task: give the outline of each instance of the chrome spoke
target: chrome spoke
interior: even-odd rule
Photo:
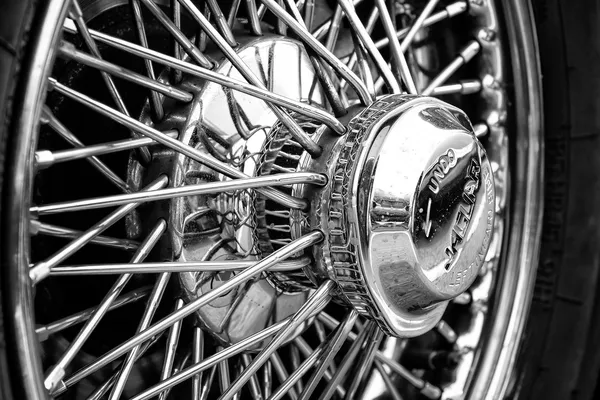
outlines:
[[[194,364],[200,363],[204,358],[204,333],[200,327],[196,326],[194,327],[193,346],[193,357],[192,359]],[[192,400],[199,400],[201,395],[202,385],[201,387],[203,373],[200,372],[192,377]]]
[[[218,371],[219,386],[221,393],[225,392],[229,386],[231,382],[231,378],[229,366],[229,359],[225,359],[218,364]],[[221,346],[216,346],[217,353],[222,352],[224,348]]]
[[[182,320],[179,320],[172,325],[169,332],[167,340],[165,354],[160,379],[164,380],[171,376],[173,371],[173,367],[181,330]],[[183,298],[176,301],[175,307],[173,312],[176,312],[182,308],[184,304]],[[166,399],[168,392],[163,392],[159,397],[160,400]]]
[[[283,36],[287,36],[287,27],[285,24],[281,19],[277,19],[276,25],[275,28],[276,33]],[[285,8],[283,0],[277,0],[278,4],[283,8]]]
[[[385,366],[378,360],[374,360],[374,365],[375,363],[376,368],[382,379],[393,400],[403,400],[403,399],[395,385],[392,381],[388,373],[385,369]]]
[[[354,6],[350,0],[339,0],[339,3],[343,9],[353,29],[371,56],[377,66],[383,77],[383,78],[393,93],[403,93],[397,81],[380,52],[379,52],[356,12]]]
[[[376,5],[379,10],[380,17],[386,34],[390,40],[390,50],[396,75],[401,77],[407,89],[410,94],[417,94],[417,90],[405,57],[396,36],[396,30],[393,22],[386,5],[385,0],[375,0]],[[380,67],[383,65],[387,66],[377,49],[374,42],[370,41],[366,46]],[[386,72],[382,70],[384,79],[390,85]],[[382,62],[381,66],[377,58],[375,54],[379,55]],[[393,93],[401,93],[391,86]],[[341,0],[342,4],[349,0]]]
[[[429,16],[437,4],[439,0],[429,0],[419,16],[417,18],[412,25],[400,45],[400,52],[406,52],[407,50],[413,42],[414,39],[419,30],[423,28],[425,21]],[[391,40],[390,43],[396,42],[390,37]]]
[[[250,22],[250,26],[252,30],[255,35],[262,35],[262,30],[260,22],[262,16],[259,16],[259,12],[256,5],[256,0],[246,0],[246,3]],[[264,10],[263,13],[264,15]]]
[[[101,385],[96,388],[87,398],[87,400],[99,400],[104,397],[115,384],[119,376],[120,371],[124,364],[125,363],[121,363],[114,371],[110,377]],[[163,335],[159,335],[146,343],[141,347],[140,351],[137,355],[137,358],[132,362],[135,362],[144,355],[147,350],[157,342],[158,342]]]
[[[316,39],[321,40],[327,33],[331,26],[332,22],[332,18],[329,18],[313,31],[312,28],[310,31],[314,36]],[[364,0],[353,0],[353,5],[356,6]],[[309,26],[309,24],[306,25]]]
[[[373,101],[362,81],[344,64],[324,46],[298,22],[273,0],[261,0],[266,7],[289,26],[301,39],[305,43],[318,55],[326,62],[342,77],[346,80],[356,92],[361,102],[365,105],[370,105]]]
[[[138,139],[128,139],[89,146],[83,146],[75,149],[56,151],[52,152],[47,150],[38,150],[35,154],[35,161],[38,169],[47,168],[57,163],[77,160],[79,159],[90,158],[90,162],[99,155],[101,155],[155,145],[159,143],[149,138],[140,138]],[[164,133],[171,137],[176,138],[178,134],[175,130]]]
[[[319,350],[313,350],[308,344],[302,337],[298,337],[294,339],[295,343],[299,350],[307,359],[310,358],[313,352]],[[335,371],[335,363],[333,359],[332,359],[322,375],[327,383],[332,379],[332,371]],[[345,390],[342,386],[338,386],[337,389],[338,395],[345,398]],[[329,343],[327,336],[321,344],[325,344]]]
[[[140,133],[153,139],[158,142],[179,152],[228,176],[236,178],[249,178],[246,174],[231,166],[218,160],[204,152],[183,143],[169,136],[115,110],[108,107],[102,103],[92,99],[85,95],[59,83],[51,77],[50,82],[56,90],[69,97],[76,100],[102,114]],[[263,194],[274,201],[293,208],[305,209],[307,205],[306,201],[280,192],[270,188],[264,188],[259,190]]]
[[[460,51],[458,56],[443,69],[430,83],[427,88],[423,90],[421,94],[426,96],[431,94],[437,87],[441,85],[454,74],[457,70],[468,62],[479,53],[481,46],[476,40],[472,40]]]
[[[181,29],[181,8],[179,2],[176,0],[170,0],[170,4],[171,8],[173,22],[178,29]],[[175,38],[173,41],[173,56],[177,59],[181,59],[183,55],[182,50],[179,44]],[[174,69],[171,73],[172,79],[174,83],[178,83],[182,80],[182,75],[181,71]]]
[[[206,0],[207,3],[215,19],[217,27],[219,28],[221,34],[228,44],[233,47],[237,46],[237,43],[224,15],[216,0]]]
[[[72,1],[72,6],[73,18],[77,27],[77,30],[83,39],[93,56],[98,59],[102,59],[98,48],[93,38],[90,33],[84,18],[80,7],[78,1]],[[101,72],[101,75],[108,89],[111,96],[115,102],[119,111],[128,116],[130,115],[122,98],[117,89],[115,84],[110,75],[105,72]],[[142,148],[138,150],[143,161],[147,163],[152,159],[148,149]],[[132,137],[136,136],[132,131]]]
[[[155,284],[140,321],[136,333],[143,331],[149,326],[157,308],[161,301],[171,275],[168,273],[163,273],[158,278]],[[130,374],[134,366],[134,364],[143,352],[141,344],[132,349],[126,357],[122,365],[115,378],[114,386],[109,396],[109,400],[115,400],[120,398]]]
[[[315,56],[311,54],[310,58],[315,74],[322,87],[329,102],[336,116],[346,115],[346,108],[342,102],[337,92],[334,84],[326,66],[322,64],[320,60]]]
[[[205,51],[207,47],[208,39],[207,33],[199,27],[198,26],[197,32],[196,30],[199,39],[198,40],[198,47],[202,50],[200,51]],[[207,3],[208,2],[204,2],[204,10],[203,12],[206,18],[206,19],[210,21],[211,17],[211,12],[210,8]],[[177,0],[176,1],[181,5],[181,3]]]
[[[413,374],[397,362],[389,358],[379,351],[376,351],[374,360],[379,361],[388,366],[394,372],[421,391],[422,394],[432,399],[437,399],[442,394],[439,388],[420,378]],[[331,328],[338,326],[339,322],[325,312],[321,312],[318,317],[323,323]],[[348,336],[349,340],[355,341],[358,335],[351,331]]]
[[[300,0],[297,2],[292,1],[294,0],[284,0],[285,4],[289,9],[292,13],[294,17],[299,23],[304,24],[305,28],[307,28],[306,27],[305,23],[300,11],[303,2],[304,1]],[[283,4],[282,6],[284,8],[285,8]]]
[[[82,235],[74,240],[50,257],[43,261],[37,262],[30,270],[30,278],[33,284],[37,283],[48,276],[52,268],[65,260],[84,246],[95,237],[118,221],[137,207],[141,203],[130,203],[120,207],[105,218],[90,228]],[[150,191],[166,186],[168,179],[164,176],[163,175],[143,190]]]
[[[205,378],[205,379],[202,385],[200,400],[207,400],[210,392],[210,389],[214,380],[214,378],[216,371],[217,365],[216,365],[211,368],[211,370]]]
[[[81,236],[84,232],[77,230],[63,227],[46,223],[32,219],[30,222],[30,231],[31,235],[44,235],[67,239],[75,239]],[[129,251],[134,251],[139,247],[139,243],[137,241],[125,239],[121,239],[98,235],[89,241],[90,244],[95,244],[119,249]]]
[[[344,356],[332,378],[328,383],[326,387],[320,395],[319,400],[328,400],[333,394],[338,386],[342,386],[342,385],[348,376],[347,376],[361,349],[367,346],[369,340],[377,328],[375,322],[369,322],[362,330]],[[353,380],[356,377],[352,377]]]
[[[157,190],[151,193],[145,192],[140,192],[65,202],[31,207],[30,212],[35,215],[45,215],[110,207],[136,202],[140,203],[189,196],[194,196],[206,194],[216,194],[230,191],[298,184],[314,184],[318,186],[324,186],[328,180],[323,174],[300,172],[295,173],[275,174],[267,176],[249,178],[189,185]]]
[[[441,395],[441,390],[437,387],[422,379],[416,376],[395,361],[392,360],[378,352],[375,355],[375,360],[383,363],[389,367],[394,372],[407,381],[420,390],[420,393],[430,399],[438,399]]]
[[[278,332],[274,337],[254,359],[252,363],[244,371],[228,388],[226,392],[219,398],[222,400],[229,400],[242,388],[247,381],[271,356],[288,337],[308,318],[313,315],[315,310],[319,308],[323,308],[323,303],[328,302],[335,285],[332,281],[327,281],[316,291],[292,317],[290,321],[285,328]]]
[[[205,272],[237,271],[246,269],[255,265],[257,261],[239,260],[225,260],[223,261],[192,261],[170,262],[153,262],[139,263],[134,265],[129,263],[116,264],[78,265],[63,265],[52,268],[50,275],[58,276],[79,275],[108,275],[128,273],[158,273],[169,272],[173,273],[192,272],[200,271]],[[294,271],[307,266],[311,263],[310,258],[306,257],[300,257],[289,260],[284,260],[267,269],[270,271],[285,272]]]
[[[263,387],[264,399],[268,399],[271,396],[273,383],[272,376],[272,364],[270,360],[269,360],[264,364],[263,369]]]
[[[206,68],[212,68],[213,64],[204,55],[183,33],[158,6],[153,0],[140,0],[146,7],[152,13],[177,41],[184,51],[199,65]]]
[[[145,47],[149,47],[145,30],[145,26],[140,5],[139,0],[131,0],[130,2],[132,7],[139,43]],[[161,120],[164,116],[164,112],[161,99],[156,91],[150,91],[150,103],[156,119]],[[144,60],[146,71],[151,82],[156,82],[156,77],[152,63],[148,60]],[[110,73],[112,71],[104,71]]]
[[[463,13],[468,9],[467,1],[458,1],[455,3],[449,4],[443,11],[439,11],[424,20],[421,28],[427,28],[441,21],[454,17]],[[390,40],[387,36],[375,42],[375,46],[380,49],[390,44]],[[396,32],[396,36],[398,39],[402,39],[406,37],[410,31],[411,27],[401,29]],[[405,51],[405,50],[400,42],[400,47]]]
[[[62,57],[66,58],[97,69],[149,89],[154,92],[157,92],[182,102],[188,102],[193,99],[193,95],[180,89],[161,83],[158,80],[149,78],[142,75],[109,62],[99,59],[77,50],[73,44],[63,41],[58,49],[58,55]]]
[[[255,97],[260,99],[289,109],[316,120],[325,124],[330,127],[335,131],[341,134],[345,132],[345,126],[326,111],[272,92],[212,71],[208,69],[166,55],[100,32],[90,30],[90,34],[98,41],[130,53],[181,71]],[[64,27],[68,31],[74,29],[67,19]]]
[[[343,105],[337,92],[331,76],[328,67],[322,64],[321,60],[315,55],[313,49],[307,49],[307,51],[316,76],[321,85],[330,104],[336,116],[346,115],[346,107]],[[306,29],[307,29],[303,19],[293,0],[286,0],[288,6],[297,22]],[[313,89],[315,86],[315,82],[313,77]],[[312,97],[312,93],[309,97]]]
[[[177,311],[172,313],[126,341],[109,352],[100,357],[96,361],[81,369],[64,382],[67,387],[75,383],[114,360],[133,348],[173,325],[178,321],[188,316],[201,307],[208,304],[233,288],[246,282],[275,264],[299,251],[311,246],[322,240],[323,234],[319,231],[314,231],[279,249],[251,267],[244,270],[222,285],[193,300]],[[160,383],[168,382],[182,374],[185,370]]]
[[[315,366],[319,358],[322,354],[325,348],[327,343],[323,342],[320,346],[309,354],[309,355],[292,373],[277,389],[267,400],[278,400],[285,396],[291,389],[295,385],[300,382],[302,378],[311,368]],[[298,338],[293,339],[298,341]]]
[[[276,351],[271,356],[271,360],[272,366],[280,382],[283,383],[290,377],[287,371],[283,362]],[[287,389],[287,394],[290,400],[295,400],[299,397],[293,386],[292,386]]]
[[[367,374],[371,370],[376,351],[378,350],[380,343],[384,336],[383,331],[376,326],[375,325],[373,331],[368,337],[365,344],[360,352],[358,360],[350,373],[350,384],[347,386],[345,399],[350,400],[354,398],[360,385]]]
[[[457,94],[466,95],[480,92],[482,87],[481,80],[464,80],[454,84],[450,84],[439,86],[432,90],[431,95],[434,96],[452,94]]]
[[[328,50],[332,52],[334,51],[338,36],[340,30],[343,13],[342,7],[338,4],[335,8],[335,10],[330,22],[329,28],[327,32],[327,39],[325,45]]]
[[[227,20],[227,22],[230,28],[233,28],[239,9],[240,4],[242,0],[233,0]],[[179,4],[177,0],[173,0],[178,4]]]
[[[310,399],[312,394],[325,373],[333,359],[345,341],[349,336],[359,314],[353,309],[351,310],[344,320],[335,331],[334,335],[329,341],[325,347],[322,355],[319,359],[319,362],[317,367],[306,384],[304,390],[300,396],[300,400],[305,400]]]
[[[260,400],[264,399],[258,380],[256,373],[250,377],[249,382],[249,389],[253,399]],[[247,368],[252,363],[252,359],[250,355],[245,353],[241,355],[241,360],[243,367],[238,375],[239,377],[245,368]]]
[[[49,126],[65,140],[78,149],[85,147],[83,143],[64,126],[54,115],[47,106],[44,106],[42,110],[43,115],[42,120],[48,123]],[[95,157],[90,157],[88,160],[92,165],[112,183],[122,191],[126,193],[130,191],[129,187],[120,177],[101,161]],[[45,167],[37,163],[38,168],[42,168]],[[36,163],[38,160],[38,152],[36,152]],[[48,154],[45,154],[47,159]]]
[[[66,369],[92,333],[119,295],[132,276],[128,273],[118,278],[100,304],[90,317],[76,337],[70,344],[59,360],[50,370],[47,374],[44,383],[46,388],[50,391],[54,390],[65,375]],[[135,263],[143,261],[154,247],[166,228],[166,222],[162,219],[150,233],[146,239],[140,246],[130,262]]]
[[[361,51],[366,61],[367,59],[367,52],[359,38],[357,37],[355,32],[353,32],[353,40],[361,44],[361,49],[356,48],[355,51],[351,55],[347,63],[348,68],[353,69],[358,60],[358,51]],[[365,29],[369,35],[371,35],[379,18],[379,11],[377,7],[373,7],[366,24]],[[346,88],[347,82],[343,80],[340,85],[341,90]],[[382,77],[379,78],[383,81]]]
[[[305,1],[304,12],[304,23],[307,28],[308,32],[312,32],[312,28],[314,17],[315,4],[315,0],[307,0]]]
[[[359,71],[360,75],[364,82],[370,94],[371,94],[374,98],[376,94],[374,86],[374,83],[369,64],[366,54],[366,50],[363,45],[355,34],[353,34],[352,37],[355,48],[355,53],[357,61]]]
[[[206,370],[212,367],[216,367],[223,359],[232,357],[242,352],[247,349],[253,348],[256,344],[271,336],[283,328],[291,320],[291,316],[275,324],[273,324],[266,328],[229,347],[218,353],[205,359],[201,362],[193,365],[181,371],[180,372],[137,395],[130,400],[142,400],[154,397],[159,393],[165,390],[169,389],[201,372]]]
[[[292,371],[298,370],[301,364],[300,355],[298,347],[296,344],[290,346],[290,359],[292,367]],[[301,380],[296,381],[296,389],[299,394],[303,391],[303,384]],[[324,343],[325,340],[320,341]]]
[[[45,325],[36,327],[36,333],[40,342],[44,341],[51,335],[86,321],[95,313],[98,308],[96,307],[92,307],[79,312],[78,312]],[[148,286],[131,291],[116,298],[108,307],[107,311],[110,311],[132,303],[147,297],[150,292],[150,287]]]

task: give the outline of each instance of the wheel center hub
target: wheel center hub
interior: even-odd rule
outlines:
[[[461,110],[434,98],[399,95],[385,96],[357,113],[347,122],[348,132],[343,137],[312,122],[297,120],[323,148],[322,156],[312,159],[288,134],[262,100],[232,91],[217,84],[187,78],[186,85],[198,88],[196,99],[179,112],[187,123],[179,139],[252,176],[293,171],[324,172],[330,179],[324,188],[306,185],[278,189],[311,200],[310,212],[278,208],[249,189],[215,194],[174,199],[170,202],[169,223],[175,261],[204,261],[259,260],[310,230],[319,229],[326,233],[323,243],[312,248],[313,261],[303,253],[292,257],[298,268],[284,272],[267,272],[262,278],[227,293],[196,312],[199,320],[221,342],[234,343],[297,311],[310,293],[311,283],[333,278],[340,286],[341,299],[375,321],[390,335],[409,337],[427,332],[439,321],[448,302],[466,290],[476,278],[490,243],[494,217],[494,188],[491,167],[466,115]],[[324,108],[324,96],[304,47],[292,40],[278,36],[249,41],[238,49],[238,56],[278,94]],[[174,186],[226,179],[222,175],[182,155],[167,157],[173,166],[172,181]],[[192,301],[232,278],[229,272],[214,274],[199,271],[178,274],[185,298]],[[238,72],[226,59],[219,62],[218,72],[237,79]],[[162,129],[178,128],[167,124]]]
[[[391,95],[377,101],[357,114],[349,123],[346,137],[336,140],[322,137],[328,159],[316,161],[311,167],[325,169],[331,179],[329,187],[311,193],[313,211],[312,225],[320,227],[327,237],[323,245],[315,250],[317,275],[326,276],[338,282],[347,301],[361,312],[377,320],[383,329],[394,336],[416,336],[430,329],[438,322],[448,301],[465,291],[476,278],[489,246],[493,227],[495,198],[492,171],[483,148],[475,136],[466,115],[459,109],[433,98],[398,95]]]

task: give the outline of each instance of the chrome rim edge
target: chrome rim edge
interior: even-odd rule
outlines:
[[[31,284],[26,277],[29,267],[27,257],[29,250],[29,214],[30,196],[22,198],[15,193],[31,193],[33,183],[28,170],[33,156],[41,112],[41,105],[46,101],[46,83],[56,56],[55,49],[62,32],[61,22],[66,18],[69,3],[62,0],[52,0],[47,2],[40,16],[43,22],[32,31],[31,53],[27,59],[34,60],[22,77],[23,81],[22,100],[23,107],[13,130],[16,134],[12,139],[12,149],[8,156],[4,177],[8,195],[3,192],[4,197],[2,206],[3,222],[2,230],[12,230],[11,235],[4,235],[3,254],[5,266],[10,266],[10,284],[3,280],[3,304],[6,308],[2,315],[11,319],[3,324],[5,328],[13,328],[5,337],[14,339],[15,365],[9,370],[19,376],[12,376],[13,390],[24,393],[28,398],[48,398],[47,391],[39,384],[43,376],[39,354],[34,325]],[[18,227],[15,234],[14,226]],[[7,246],[6,241],[12,242]]]
[[[509,392],[517,377],[513,375],[522,335],[526,325],[535,283],[535,278],[539,260],[541,242],[543,211],[543,192],[544,172],[543,168],[526,168],[527,174],[517,171],[516,176],[526,176],[522,179],[512,183],[514,192],[525,194],[514,202],[511,225],[513,232],[511,236],[506,270],[516,274],[516,278],[504,277],[512,285],[502,285],[501,293],[497,293],[495,302],[504,306],[495,308],[491,321],[493,322],[479,362],[483,373],[482,379],[476,381],[469,394],[474,398],[486,398],[493,399],[502,398]],[[530,3],[516,0],[502,0],[505,5],[508,35],[513,63],[512,68],[516,91],[517,101],[524,106],[515,110],[518,132],[527,132],[527,141],[523,140],[525,135],[518,136],[523,141],[516,146],[517,156],[521,161],[520,165],[528,165],[534,163],[540,166],[544,166],[543,125],[543,115],[541,71],[533,11]],[[528,68],[520,68],[521,62],[525,62]]]

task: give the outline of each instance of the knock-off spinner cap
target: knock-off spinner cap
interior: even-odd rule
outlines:
[[[493,231],[495,198],[492,171],[484,149],[475,136],[468,118],[461,110],[434,98],[392,95],[377,101],[353,118],[348,124],[349,132],[343,149],[338,157],[329,204],[328,230],[332,270],[345,296],[359,311],[373,317],[388,333],[398,336],[416,336],[430,329],[439,321],[448,301],[462,293],[473,283],[484,261]]]

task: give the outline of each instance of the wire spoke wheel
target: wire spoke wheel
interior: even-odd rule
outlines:
[[[28,72],[27,105],[17,117],[20,136],[13,160],[11,217],[12,265],[16,282],[9,295],[14,310],[18,358],[30,394],[69,399],[310,399],[413,399],[501,398],[507,389],[532,293],[540,242],[542,177],[539,68],[525,6],[518,1],[408,0],[230,0],[114,1],[50,0],[45,10]]]

